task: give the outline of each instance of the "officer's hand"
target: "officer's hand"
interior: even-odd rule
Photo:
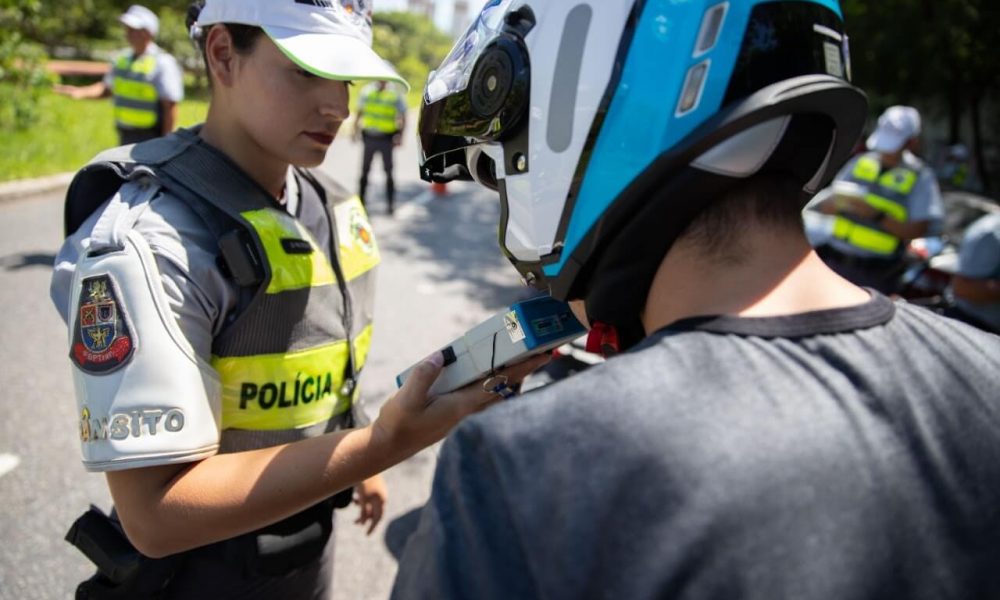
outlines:
[[[874,217],[878,212],[875,208],[863,200],[854,196],[838,195],[837,200],[842,212],[845,212],[865,219]]]
[[[483,381],[475,382],[461,389],[442,395],[428,396],[428,391],[438,376],[443,364],[443,356],[438,352],[417,365],[408,377],[400,390],[383,405],[378,417],[372,425],[373,442],[383,447],[396,462],[441,439],[464,417],[483,409],[502,398],[497,393],[483,391]],[[508,385],[513,386],[519,383],[529,374],[550,361],[549,355],[541,355],[498,371],[496,376],[506,376]]]
[[[75,99],[79,99],[80,95],[79,90],[74,86],[67,85],[61,84],[54,84],[51,89],[56,93],[70,97]]]
[[[381,475],[376,475],[355,486],[355,494],[354,503],[359,505],[359,518],[354,522],[361,525],[370,522],[366,535],[370,535],[381,520],[388,494],[385,482]]]

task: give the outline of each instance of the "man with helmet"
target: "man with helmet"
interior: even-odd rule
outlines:
[[[422,175],[438,182],[467,176],[500,192],[500,247],[528,281],[571,303],[602,345],[623,351],[602,364],[466,420],[444,442],[430,499],[400,561],[393,598],[994,598],[1000,587],[995,565],[1000,557],[1000,471],[999,396],[1000,340],[850,283],[829,269],[809,246],[801,222],[801,207],[843,164],[864,127],[866,96],[848,82],[847,45],[839,6],[831,0],[716,2],[492,0],[428,82],[421,115]]]
[[[811,208],[834,217],[831,234],[826,242],[818,248],[819,255],[837,272],[858,285],[873,287],[884,293],[894,293],[898,287],[899,278],[906,265],[903,259],[907,242],[936,232],[944,215],[944,209],[935,173],[913,153],[918,145],[921,123],[919,112],[910,106],[891,106],[879,117],[877,128],[866,141],[868,152],[853,158],[841,169],[827,194],[822,194]]]

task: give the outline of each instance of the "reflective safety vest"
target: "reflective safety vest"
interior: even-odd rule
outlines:
[[[361,123],[363,130],[372,131],[390,135],[398,132],[399,103],[400,95],[388,86],[381,91],[376,87],[371,87],[364,95]]]
[[[122,55],[113,63],[113,80],[112,89],[115,121],[119,128],[130,129],[148,129],[156,127],[159,120],[159,99],[157,91],[152,82],[157,63],[156,55],[147,53],[133,59],[131,54]]]
[[[846,180],[861,185],[867,189],[864,201],[878,211],[899,222],[907,222],[909,215],[909,197],[919,178],[919,172],[901,165],[880,173],[881,165],[877,154],[869,153],[859,157],[854,168]],[[833,236],[855,247],[873,254],[889,257],[894,256],[901,248],[900,239],[880,228],[876,221],[850,216],[838,215],[834,221]]]
[[[299,215],[296,219],[225,156],[200,141],[195,130],[179,130],[165,137],[103,153],[77,175],[67,195],[66,226],[68,235],[130,176],[140,168],[160,183],[167,193],[185,202],[220,240],[219,260],[240,290],[238,307],[227,318],[223,329],[213,340],[211,362],[222,378],[221,453],[266,447],[319,435],[332,430],[354,426],[354,407],[359,395],[356,383],[370,348],[375,270],[380,258],[365,211],[357,196],[351,196],[318,173],[296,170],[300,191]]]

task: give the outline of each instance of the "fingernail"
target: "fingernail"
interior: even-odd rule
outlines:
[[[442,353],[438,351],[427,357],[425,361],[430,363],[435,366],[439,368],[443,366],[444,362],[444,357]]]

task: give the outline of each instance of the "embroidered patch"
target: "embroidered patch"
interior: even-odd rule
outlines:
[[[82,283],[78,307],[77,322],[70,354],[71,360],[82,370],[90,373],[101,374],[109,372],[126,363],[131,357],[134,350],[134,342],[127,323],[128,319],[116,292],[114,283],[109,274],[85,278]]]
[[[350,215],[350,228],[352,236],[358,246],[366,253],[371,254],[374,250],[374,239],[370,224],[360,209],[352,208]]]

